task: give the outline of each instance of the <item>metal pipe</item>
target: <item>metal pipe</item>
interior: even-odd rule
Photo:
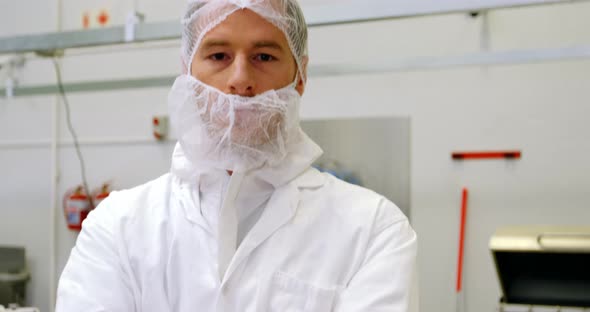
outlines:
[[[568,60],[590,59],[590,45],[574,47],[553,49],[520,50],[492,52],[485,52],[446,57],[428,57],[378,64],[353,65],[349,64],[315,65],[310,65],[308,72],[311,78],[352,75],[399,72],[423,70],[439,70],[449,68],[471,66],[512,65],[519,64],[548,62]],[[106,91],[111,91],[127,89],[170,87],[176,77],[175,75],[143,78],[136,78],[117,80],[78,82],[63,85],[67,94],[72,93]],[[13,92],[15,97],[36,96],[59,93],[58,87],[54,85],[43,85],[39,86],[16,87]],[[6,97],[6,90],[0,89],[0,97]]]
[[[102,138],[88,138],[79,140],[79,144],[82,146],[102,146],[106,145],[113,146],[118,146],[118,145],[127,147],[133,145],[154,145],[171,144],[176,143],[176,139],[171,137],[164,140],[157,140],[152,137],[106,137]],[[13,149],[38,149],[53,148],[54,143],[56,148],[71,148],[75,146],[72,140],[61,140],[55,144],[56,141],[52,139],[46,139],[44,140],[30,140],[8,141],[0,141],[0,150]],[[57,179],[57,172],[55,176]]]
[[[53,102],[52,117],[52,129],[51,152],[52,165],[51,168],[51,189],[50,222],[50,241],[49,278],[49,312],[55,311],[57,288],[57,260],[58,256],[57,245],[57,232],[58,216],[57,212],[60,206],[59,185],[59,174],[60,176],[58,143],[60,135],[60,97],[56,95]],[[56,27],[58,33],[62,31],[63,27],[63,0],[56,0],[56,8],[57,12]]]

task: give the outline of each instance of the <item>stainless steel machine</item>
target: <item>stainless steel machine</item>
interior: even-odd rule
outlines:
[[[499,311],[512,312],[561,311],[559,312],[590,311],[590,227],[540,226],[513,226],[498,229],[491,239],[490,246],[502,291],[502,297],[500,301]]]
[[[11,304],[24,305],[26,284],[30,277],[26,264],[25,249],[21,247],[4,247],[0,246],[0,304],[7,307],[11,305]]]

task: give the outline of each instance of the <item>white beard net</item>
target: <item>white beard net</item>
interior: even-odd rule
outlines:
[[[246,171],[266,164],[271,166],[280,163],[290,151],[302,139],[299,118],[300,95],[293,84],[278,90],[271,90],[253,97],[248,97],[226,94],[219,90],[205,84],[189,75],[181,75],[176,80],[169,94],[168,102],[171,118],[179,136],[178,140],[188,159],[196,165],[212,166],[219,169],[238,171]]]
[[[182,23],[183,27],[182,38],[182,50],[181,54],[183,73],[189,73],[194,55],[206,34],[230,15],[240,9],[248,9],[255,12],[282,31],[287,39],[289,46],[297,64],[301,79],[307,79],[304,75],[305,60],[307,56],[307,25],[301,8],[296,0],[190,0]]]

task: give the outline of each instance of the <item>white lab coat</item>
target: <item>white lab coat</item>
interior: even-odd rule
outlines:
[[[309,166],[322,152],[308,137],[300,152],[290,156],[281,168],[258,170],[242,182],[248,184],[248,178],[263,179],[275,186],[259,218],[245,236],[233,256],[225,273],[219,276],[217,239],[203,215],[194,183],[199,180],[200,171],[189,163],[178,146],[175,151],[171,173],[133,189],[113,193],[87,218],[59,282],[56,312],[173,312],[195,311],[204,312],[286,312],[290,311],[327,312],[407,311],[411,280],[416,252],[416,236],[402,212],[389,200],[369,190],[340,181]]]

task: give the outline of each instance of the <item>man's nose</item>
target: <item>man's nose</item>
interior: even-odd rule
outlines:
[[[231,66],[231,71],[230,76],[228,82],[229,93],[231,94],[250,97],[255,95],[255,86],[254,75],[252,66],[246,57],[240,56],[235,59]]]

